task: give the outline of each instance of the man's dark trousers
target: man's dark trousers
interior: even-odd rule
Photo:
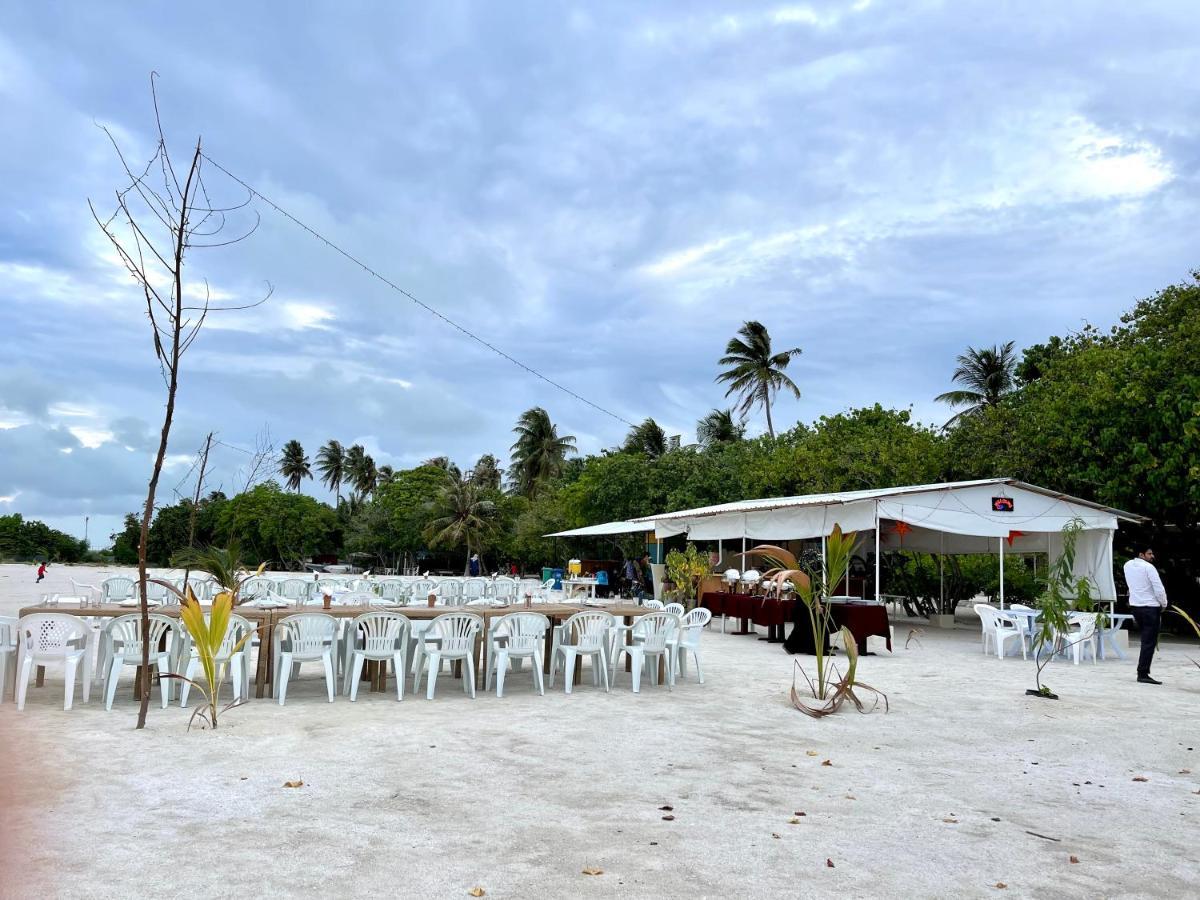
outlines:
[[[1141,645],[1137,670],[1138,677],[1149,676],[1152,659],[1157,645],[1161,621],[1162,608],[1158,606],[1131,606],[1130,610],[1139,627],[1141,638]]]

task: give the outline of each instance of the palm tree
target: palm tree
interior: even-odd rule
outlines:
[[[484,454],[476,463],[469,476],[473,483],[486,490],[494,490],[499,489],[502,477],[497,458],[491,454]]]
[[[669,444],[668,439],[663,429],[652,418],[648,418],[629,432],[621,448],[623,452],[641,453],[651,458],[657,458],[667,452]]]
[[[958,365],[951,379],[964,387],[938,395],[935,399],[940,402],[946,402],[952,407],[965,406],[947,422],[948,426],[964,416],[976,414],[986,408],[998,405],[1002,398],[1016,388],[1014,341],[1009,341],[1003,345],[980,349],[968,347],[967,352],[956,357]]]
[[[317,456],[317,467],[327,488],[335,490],[336,499],[335,507],[340,504],[340,488],[346,476],[345,450],[339,441],[331,439],[328,443],[319,449]]]
[[[575,437],[571,435],[559,435],[547,412],[538,406],[522,412],[514,429],[517,439],[510,449],[512,453],[509,477],[517,493],[532,497],[543,483],[561,474],[567,455],[575,450]]]
[[[298,492],[303,479],[313,477],[309,461],[299,441],[294,439],[289,441],[284,445],[279,462],[279,472],[285,477],[288,488]]]
[[[431,518],[423,532],[431,547],[456,547],[465,545],[466,551],[464,569],[464,575],[469,569],[470,559],[473,553],[482,550],[483,542],[494,530],[495,503],[483,498],[483,489],[469,478],[464,478],[458,473],[447,472],[445,483],[431,506]]]
[[[377,472],[373,459],[367,454],[361,445],[355,444],[348,449],[345,456],[345,467],[347,479],[355,492],[364,498],[373,492],[376,485]]]
[[[395,471],[393,467],[389,465],[383,465],[378,468],[376,475],[376,486],[381,487],[392,483],[395,478]]]
[[[732,409],[714,409],[697,422],[696,430],[698,443],[707,448],[724,443],[733,443],[742,439],[746,428],[734,419]]]
[[[781,389],[789,390],[797,400],[801,397],[800,390],[784,371],[791,360],[801,354],[801,348],[792,348],[779,353],[773,353],[770,336],[765,326],[756,321],[746,321],[737,335],[728,342],[724,356],[719,360],[720,364],[729,367],[717,376],[716,381],[730,383],[726,395],[737,393],[740,400],[739,413],[743,421],[753,406],[762,405],[766,416],[768,431],[771,437],[775,436],[771,414],[771,403],[774,395]]]
[[[460,474],[460,470],[458,466],[451,461],[448,456],[443,455],[430,458],[422,462],[420,466],[440,469],[456,476]]]

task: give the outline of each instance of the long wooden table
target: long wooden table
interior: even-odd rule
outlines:
[[[465,612],[479,615],[485,623],[476,643],[477,683],[481,687],[485,683],[488,661],[488,630],[492,620],[516,612],[533,612],[545,615],[554,625],[581,611],[603,610],[619,618],[628,626],[636,618],[654,610],[632,604],[607,604],[603,606],[562,603],[536,603],[527,609],[522,602],[504,607],[480,606],[427,606],[333,605],[329,609],[313,604],[266,609],[243,605],[234,608],[233,613],[255,624],[258,630],[259,648],[255,678],[255,696],[260,699],[268,694],[273,676],[273,635],[278,623],[289,616],[306,613],[326,614],[338,619],[351,619],[368,612],[395,612],[417,621],[431,620],[448,613]],[[36,606],[21,608],[19,616],[49,613],[60,613],[83,618],[114,618],[125,615],[138,615],[138,608],[111,604],[98,606]],[[178,618],[180,613],[179,605],[151,606],[152,613]],[[371,671],[372,690],[383,690],[382,675]],[[549,666],[552,641],[552,628],[546,635],[545,665]],[[39,667],[38,685],[42,684],[44,671]]]

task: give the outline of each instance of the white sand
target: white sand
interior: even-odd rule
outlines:
[[[52,674],[19,715],[10,701],[0,709],[0,739],[15,745],[4,754],[5,832],[10,842],[4,896],[220,896],[241,893],[464,897],[477,884],[491,897],[658,896],[989,896],[1004,882],[1003,896],[1189,896],[1200,881],[1195,848],[1200,840],[1200,671],[1187,658],[1196,648],[1167,643],[1154,666],[1163,688],[1135,684],[1133,661],[1050,665],[1046,679],[1064,698],[1057,702],[1024,697],[1032,665],[980,655],[977,630],[964,615],[954,633],[924,628],[918,647],[902,648],[909,625],[898,624],[896,652],[863,660],[861,678],[889,693],[891,713],[862,716],[850,711],[816,722],[789,707],[792,660],[776,645],[714,631],[703,638],[706,683],[631,692],[625,676],[610,696],[586,684],[569,698],[559,688],[538,698],[523,677],[510,679],[506,697],[470,700],[447,678],[435,701],[360,693],[358,702],[325,703],[319,669],[306,669],[284,708],[262,700],[228,713],[219,732],[185,731],[186,712],[153,706],[148,730],[133,732],[135,707],[125,686],[111,714],[98,701],[63,712],[61,675]],[[36,591],[31,568],[0,566],[0,613],[10,613]],[[46,584],[66,590],[68,569],[55,566]],[[663,821],[662,805],[673,805],[675,821]]]

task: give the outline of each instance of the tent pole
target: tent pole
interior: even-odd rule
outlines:
[[[821,542],[821,556],[822,576],[822,580],[827,583],[828,577],[826,562],[826,536],[822,533]]]
[[[1004,537],[999,537],[999,560],[1000,588],[999,597],[1001,610],[1005,609],[1004,576]]]
[[[880,553],[881,553],[880,530],[880,522],[878,501],[876,501],[875,512],[875,600],[878,604],[880,600],[880,588],[881,566]]]
[[[720,565],[723,558],[722,539],[718,538],[718,565]]]
[[[939,611],[944,610],[945,606],[944,577],[944,532],[939,532],[940,540],[939,567]]]

